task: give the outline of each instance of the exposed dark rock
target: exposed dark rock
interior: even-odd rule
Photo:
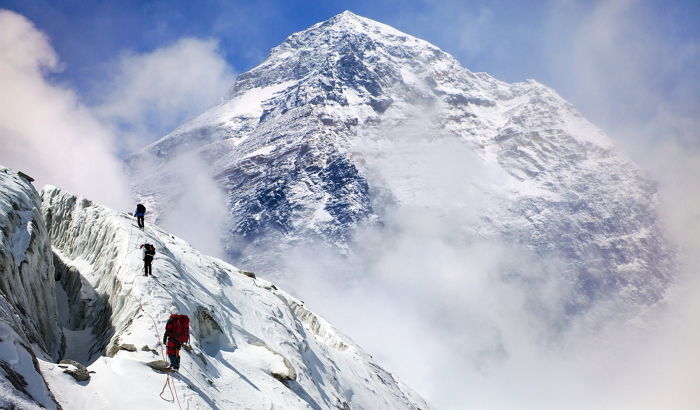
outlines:
[[[111,358],[113,357],[121,350],[119,344],[116,340],[108,350],[106,354],[106,356]]]
[[[157,350],[153,349],[151,349],[148,345],[144,345],[141,349],[141,351],[147,351],[153,353],[154,355],[158,355],[158,354]]]
[[[132,344],[123,344],[118,347],[122,350],[125,350],[130,352],[134,352],[138,349]]]
[[[169,367],[169,363],[163,360],[155,360],[157,361],[152,361],[145,364],[155,370],[159,371],[164,372],[167,367]]]
[[[77,382],[88,381],[90,378],[90,373],[85,366],[78,362],[73,360],[62,360],[58,363],[60,364],[72,366],[75,368],[73,369],[69,368],[63,371],[72,376]]]

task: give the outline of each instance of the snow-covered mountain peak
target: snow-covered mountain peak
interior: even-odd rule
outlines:
[[[331,44],[347,38],[351,35],[371,37],[375,41],[389,42],[393,41],[408,44],[412,46],[421,45],[439,51],[436,47],[425,41],[409,35],[383,23],[360,16],[349,11],[345,11],[325,21],[318,23],[303,31],[292,34],[279,46],[274,49],[297,48],[309,48],[309,38],[317,38],[319,43]]]
[[[160,156],[171,156],[193,144],[199,146],[220,140],[229,140],[229,144],[244,149],[248,144],[239,147],[243,137],[256,127],[294,109],[305,107],[299,115],[318,118],[327,127],[335,114],[328,109],[350,111],[340,119],[348,126],[386,124],[419,115],[431,119],[442,133],[472,138],[478,134],[482,137],[472,141],[476,148],[494,144],[496,135],[487,129],[504,128],[523,106],[531,107],[526,116],[536,107],[549,121],[542,126],[565,128],[570,135],[585,143],[608,149],[613,146],[609,138],[586,122],[576,109],[549,88],[532,80],[511,84],[499,81],[486,73],[473,73],[460,65],[455,58],[429,43],[383,24],[354,14],[348,11],[289,36],[283,43],[273,49],[263,63],[238,77],[227,98],[219,104],[145,149]],[[225,144],[217,144],[216,150],[220,152]]]
[[[291,35],[280,45],[272,49],[266,61],[243,76],[254,75],[254,73],[293,65],[292,75],[295,79],[300,80],[310,76],[329,75],[345,80],[360,77],[372,76],[372,71],[379,76],[394,74],[386,80],[401,80],[399,72],[391,73],[381,69],[387,65],[402,66],[410,71],[414,65],[423,66],[431,64],[446,67],[460,66],[455,59],[430,43],[409,35],[384,24],[354,14],[346,11],[330,19]],[[365,89],[374,95],[380,90],[375,87]],[[413,64],[405,64],[411,60]]]
[[[539,254],[566,260],[582,295],[573,311],[595,299],[627,287],[637,303],[658,301],[670,271],[670,256],[656,224],[654,187],[637,168],[615,149],[613,141],[552,89],[533,80],[509,84],[484,73],[472,73],[454,58],[431,44],[374,21],[346,12],[292,35],[273,50],[263,63],[238,77],[228,98],[132,157],[136,193],[160,215],[168,215],[168,208],[189,190],[178,165],[182,153],[202,158],[207,172],[224,192],[231,219],[226,223],[225,242],[229,258],[260,268],[280,261],[276,255],[309,239],[348,252],[355,229],[386,220],[388,208],[422,206],[444,216],[445,206],[469,209],[473,194],[456,194],[472,186],[483,205],[474,211],[479,217],[458,222],[466,239],[489,234],[506,238]],[[429,177],[442,162],[455,165],[442,173],[439,183]],[[150,158],[155,167],[138,168]],[[445,191],[435,194],[436,185]],[[467,163],[480,173],[464,167]],[[488,178],[475,178],[483,172]]]

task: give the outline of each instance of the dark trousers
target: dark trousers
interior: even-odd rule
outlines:
[[[139,228],[143,229],[145,225],[144,224],[144,216],[142,215],[137,215],[137,223]]]
[[[144,258],[144,270],[145,276],[147,276],[152,273],[151,263],[153,259],[152,256],[148,255],[145,257]]]
[[[170,362],[170,364],[171,368],[175,369],[179,369],[180,363],[180,361],[179,350],[178,350],[176,355],[168,355]]]

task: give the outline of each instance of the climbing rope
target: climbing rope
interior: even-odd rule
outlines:
[[[166,381],[159,395],[162,399],[171,402],[177,401],[178,405],[180,409],[182,408],[180,404],[175,384],[172,380],[172,376],[168,373],[166,373]],[[152,315],[145,310],[139,298],[132,294],[131,296],[136,300],[139,305],[140,310],[142,311],[152,320],[157,341],[156,348],[159,349],[162,360],[166,361],[165,353],[160,342],[160,333],[156,322]],[[168,387],[171,393],[171,398],[169,399],[163,397],[166,387]]]
[[[175,393],[175,397],[177,401],[179,409],[181,410],[182,408],[179,400],[179,396],[177,393],[176,384],[173,382],[171,382],[171,384]],[[172,380],[172,376],[169,374],[167,375],[168,379],[166,380]]]
[[[204,390],[204,389],[201,384],[199,384],[196,380],[195,376],[191,373],[185,368],[182,368],[188,375],[192,377],[191,381],[195,383],[203,392]]]
[[[175,397],[177,397],[173,390],[174,384],[175,383],[171,383],[170,379],[170,375],[167,375],[166,380],[166,382],[163,387],[159,395],[163,400],[170,402],[175,402]],[[166,387],[169,387],[171,395],[170,399],[163,397],[163,393],[165,392]],[[181,409],[179,402],[179,398],[178,401],[178,405]]]
[[[182,410],[182,409],[177,392],[176,386],[170,374],[166,372],[166,381],[159,395],[162,399],[171,402],[177,402],[179,409]],[[141,301],[137,296],[132,293],[130,295],[139,304],[139,309],[147,315],[152,321],[156,339],[157,341],[156,348],[160,350],[160,354],[163,361],[166,361],[165,353],[160,342],[160,334],[156,320],[153,317],[149,312],[145,310]],[[120,264],[120,269],[123,266],[127,256],[133,252],[132,245],[133,230],[130,225],[129,230],[129,234],[127,244],[127,250]],[[163,397],[166,387],[169,388],[171,395],[170,399]],[[130,268],[129,272],[137,273],[136,268]],[[144,237],[143,232],[139,232],[139,240]]]
[[[182,409],[177,392],[175,383],[171,380],[172,378],[171,374],[166,372],[166,381],[159,395],[162,399],[171,402],[177,402],[179,408]],[[144,308],[140,299],[134,295],[130,294],[139,305],[139,309],[147,315],[152,321],[156,339],[157,341],[156,348],[160,350],[160,354],[163,361],[166,361],[165,353],[160,342],[160,334],[157,323],[153,316],[146,310]],[[170,388],[171,395],[170,399],[163,397],[166,387]]]

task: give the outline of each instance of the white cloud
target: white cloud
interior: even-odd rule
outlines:
[[[122,173],[121,165],[114,155],[114,139],[112,134],[100,124],[88,108],[83,105],[71,90],[52,84],[46,77],[46,73],[59,69],[59,61],[46,36],[24,17],[13,12],[0,9],[0,101],[0,163],[25,172],[36,178],[38,185],[50,183],[117,208],[124,208],[131,202],[129,192]]]
[[[135,150],[159,138],[192,117],[202,112],[224,95],[233,82],[234,76],[233,71],[221,54],[216,40],[210,39],[183,38],[170,45],[157,49],[149,53],[125,53],[113,64],[112,71],[113,75],[99,91],[97,110],[102,118],[112,123],[129,138],[124,141],[129,149]]]
[[[659,212],[667,239],[676,247],[678,268],[675,286],[681,289],[698,289],[696,274],[700,268],[700,213],[696,204],[700,203],[700,83],[696,78],[700,68],[700,49],[697,31],[689,30],[681,24],[689,4],[681,5],[670,3],[662,8],[652,2],[628,0],[612,0],[595,3],[593,7],[584,2],[574,1],[561,4],[553,10],[549,38],[554,74],[583,112],[615,138],[621,149],[646,171],[659,185]],[[638,394],[638,401],[652,408],[692,408],[691,401],[700,402],[696,389],[686,381],[700,379],[700,363],[693,351],[700,341],[700,308],[686,292],[669,292],[668,302],[671,306],[644,347],[647,351],[638,350],[638,372],[631,372],[627,389]],[[653,382],[643,379],[653,373],[664,374],[664,381],[650,391],[644,387]],[[557,33],[568,33],[566,44],[557,39]],[[669,21],[679,22],[669,27]]]
[[[557,320],[561,320],[569,285],[556,260],[542,260],[521,247],[509,243],[495,233],[477,230],[482,216],[499,208],[499,199],[486,193],[507,181],[509,176],[499,168],[488,165],[461,140],[435,137],[431,122],[416,112],[410,124],[380,131],[381,140],[370,137],[354,146],[364,160],[364,172],[373,188],[391,187],[393,196],[387,204],[375,204],[384,211],[382,227],[365,227],[357,233],[349,255],[333,255],[319,250],[322,246],[296,249],[284,257],[288,270],[284,285],[298,292],[310,307],[325,314],[382,363],[440,408],[509,408],[521,403],[528,390],[514,392],[508,378],[522,383],[535,377],[514,374],[515,369],[529,365],[548,351],[548,341],[554,338]],[[540,403],[555,402],[551,394],[538,399]]]
[[[592,6],[587,2],[567,2],[553,8],[552,15],[548,22],[547,51],[546,57],[554,80],[594,122],[601,126],[626,145],[664,144],[672,140],[692,144],[696,150],[700,149],[700,99],[700,84],[697,80],[697,72],[700,68],[700,49],[691,35],[685,36],[672,32],[662,18],[674,15],[674,7],[669,7],[667,16],[656,15],[659,11],[646,2],[630,0],[599,1]],[[635,155],[642,163],[643,155]]]
[[[178,189],[180,193],[168,207],[162,210],[162,224],[164,228],[189,241],[196,248],[205,254],[223,258],[225,255],[222,243],[223,233],[223,227],[227,226],[226,222],[229,215],[226,196],[214,179],[210,174],[210,170],[206,163],[195,153],[184,152],[179,154],[169,165],[171,178],[177,180]]]
[[[616,409],[659,408],[690,409],[700,397],[691,383],[700,377],[700,364],[693,351],[700,341],[699,305],[685,289],[697,289],[695,279],[680,277],[663,304],[627,315],[624,298],[600,303],[575,317],[564,312],[576,293],[573,278],[564,264],[555,259],[545,259],[491,231],[478,229],[481,216],[497,214],[503,205],[494,186],[509,186],[508,175],[498,168],[492,170],[461,141],[435,137],[432,126],[417,112],[407,126],[381,130],[379,140],[370,137],[354,147],[362,153],[364,172],[373,188],[392,187],[392,200],[382,206],[384,225],[359,230],[348,255],[331,255],[321,245],[296,249],[283,257],[287,264],[283,285],[301,295],[309,307],[325,315],[388,368],[442,409],[478,408],[491,409],[521,408]],[[697,239],[698,213],[686,199],[697,197],[698,191],[686,191],[700,164],[683,161],[667,175],[676,175],[684,169],[690,171],[689,178],[674,179],[673,200],[682,201],[662,210],[670,212],[668,220],[689,249],[685,254],[700,255]],[[698,257],[684,260],[687,272],[697,271]],[[658,167],[671,157],[686,158],[677,151],[667,152]],[[690,225],[690,211],[694,212],[696,225]]]
[[[146,145],[158,139],[196,115],[203,112],[223,96],[233,83],[234,73],[220,52],[217,41],[212,39],[183,38],[172,44],[144,54],[126,53],[112,64],[112,75],[97,93],[100,97],[95,108],[103,120],[111,125],[120,136],[123,147],[133,152],[138,152]],[[179,193],[173,201],[157,210],[159,221],[167,229],[189,241],[201,251],[211,255],[222,256],[221,227],[228,216],[226,198],[211,175],[207,167],[196,151],[178,153],[168,172],[173,182],[168,189],[176,189]],[[147,178],[156,173],[153,168],[159,162],[146,154],[142,154],[141,160],[136,169],[130,169],[134,178]]]
[[[85,105],[72,89],[52,83],[46,75],[61,69],[59,58],[51,46],[48,38],[23,16],[9,11],[0,11],[0,145],[0,163],[25,172],[37,179],[37,185],[53,184],[118,209],[132,209],[133,202],[120,153],[138,149],[210,106],[223,96],[233,82],[233,71],[222,56],[215,40],[184,38],[172,44],[144,54],[126,53],[113,63],[102,85],[93,90],[95,105]],[[189,161],[193,167],[191,180],[205,175],[197,165]],[[200,179],[189,188],[208,187],[209,183]],[[219,255],[219,250],[201,239],[204,247]],[[189,232],[180,220],[178,232]],[[182,206],[186,206],[189,196],[184,195]],[[201,232],[199,223],[195,231]]]

